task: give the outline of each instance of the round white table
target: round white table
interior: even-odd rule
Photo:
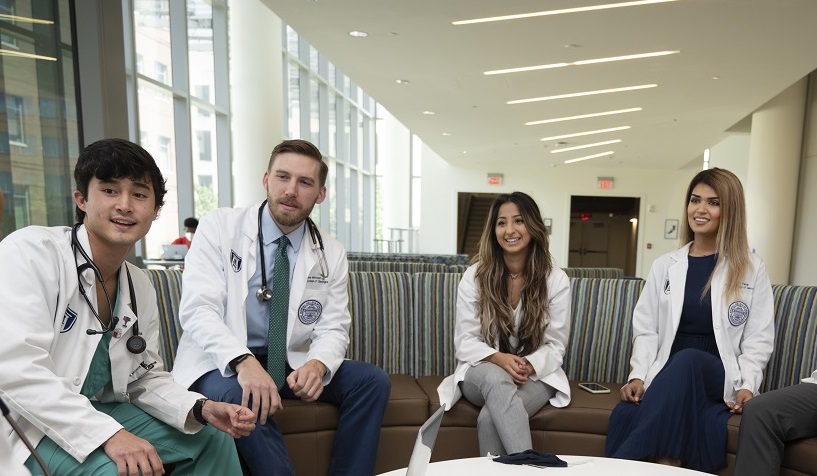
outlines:
[[[637,461],[598,457],[574,456],[558,456],[569,464],[567,468],[540,468],[528,466],[497,463],[486,457],[479,457],[435,462],[428,465],[427,476],[476,476],[480,475],[505,476],[594,476],[609,474],[633,476],[690,476],[707,474],[696,471],[680,468]],[[406,468],[384,473],[379,476],[405,476]]]

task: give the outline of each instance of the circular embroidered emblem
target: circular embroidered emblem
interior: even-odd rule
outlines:
[[[731,325],[736,327],[741,325],[745,323],[749,316],[749,309],[748,305],[740,301],[736,301],[729,305],[728,312],[728,318]]]
[[[301,323],[305,325],[310,325],[315,323],[320,319],[322,312],[322,306],[320,302],[316,300],[307,300],[300,305],[298,311],[298,316]]]

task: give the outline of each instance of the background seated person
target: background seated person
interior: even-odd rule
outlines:
[[[198,226],[199,220],[193,217],[187,217],[183,223],[184,227],[185,235],[178,238],[170,244],[183,244],[190,248],[192,241],[194,235]]]

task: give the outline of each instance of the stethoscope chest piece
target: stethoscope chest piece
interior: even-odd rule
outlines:
[[[272,295],[272,290],[264,285],[256,291],[256,296],[259,301],[268,301],[271,299]]]
[[[134,354],[139,354],[143,353],[146,349],[147,344],[144,338],[139,335],[132,335],[126,342],[126,347],[128,351]]]

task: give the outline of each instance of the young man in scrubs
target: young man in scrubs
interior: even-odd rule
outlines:
[[[249,434],[254,428],[255,415],[246,407],[210,401],[174,382],[157,353],[159,320],[155,291],[142,271],[124,261],[134,244],[145,236],[163,204],[165,181],[150,154],[136,144],[120,139],[107,139],[93,143],[81,152],[74,173],[77,189],[73,195],[78,223],[73,227],[27,227],[13,233],[0,242],[0,260],[4,269],[0,278],[0,330],[0,396],[54,475],[164,475],[164,465],[174,465],[174,475],[240,475],[240,468],[232,439]],[[34,474],[42,474],[20,438],[11,437],[15,460],[25,463]]]

